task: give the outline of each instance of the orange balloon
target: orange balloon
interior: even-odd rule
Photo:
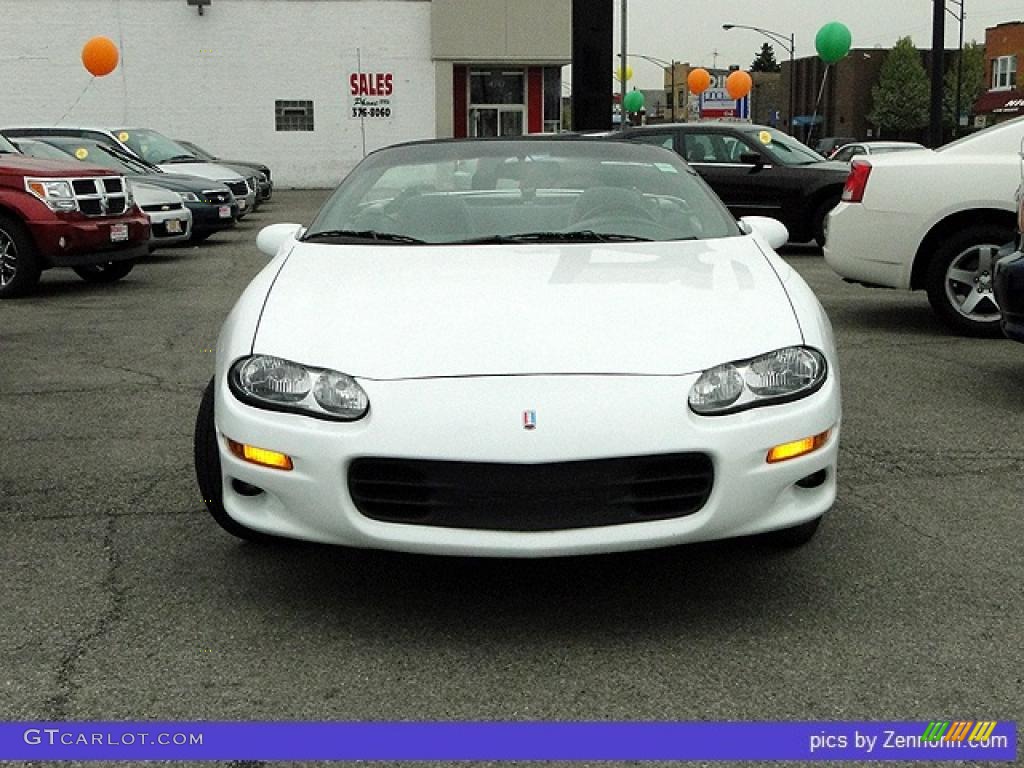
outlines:
[[[690,71],[687,77],[687,84],[691,93],[698,95],[704,91],[710,86],[711,80],[710,74],[704,68],[697,68]]]
[[[97,36],[88,40],[83,47],[81,55],[83,65],[91,74],[98,77],[108,75],[116,69],[119,59],[119,53],[117,47],[113,41],[103,36]]]
[[[752,77],[745,71],[738,70],[731,73],[726,80],[726,90],[733,99],[738,100],[749,94],[752,88]]]

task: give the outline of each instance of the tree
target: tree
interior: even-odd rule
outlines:
[[[929,124],[930,82],[922,62],[921,55],[908,36],[900,39],[886,57],[882,65],[878,84],[872,90],[873,107],[867,118],[883,131],[902,135],[918,131]]]
[[[974,103],[985,89],[985,69],[984,46],[973,41],[963,47],[963,63],[960,104],[960,113],[969,115],[972,111]],[[944,81],[944,102],[943,119],[945,127],[954,127],[958,125],[956,110],[956,97],[958,70],[957,57],[953,56]]]
[[[781,68],[775,57],[775,53],[773,47],[768,43],[764,43],[755,58],[750,68],[750,72],[780,72]]]

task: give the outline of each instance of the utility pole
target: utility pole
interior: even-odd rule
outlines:
[[[933,148],[942,145],[943,133],[942,119],[943,105],[943,83],[945,4],[945,0],[933,0],[933,25],[931,63],[931,93],[929,135],[929,145]]]

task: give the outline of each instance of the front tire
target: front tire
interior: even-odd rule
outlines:
[[[1011,227],[989,224],[969,227],[943,240],[928,266],[925,285],[931,306],[942,321],[959,334],[973,336],[1000,336],[1000,313],[992,291],[992,275],[997,252],[1006,244],[1013,240],[1014,233]]]
[[[74,271],[84,280],[91,283],[112,283],[121,279],[131,272],[135,264],[134,259],[125,261],[109,262],[103,264],[75,267]]]
[[[41,271],[35,245],[25,228],[18,221],[7,216],[0,216],[0,300],[28,294],[38,283]]]
[[[206,507],[219,526],[232,535],[245,540],[257,542],[275,541],[274,537],[259,532],[242,525],[229,516],[223,505],[223,482],[214,415],[214,383],[212,378],[203,394],[196,420],[194,436],[194,461],[197,480]]]

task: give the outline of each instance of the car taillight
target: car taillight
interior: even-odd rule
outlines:
[[[862,201],[869,176],[871,172],[871,164],[860,162],[854,162],[850,171],[842,193],[841,199],[846,202],[857,203]]]

